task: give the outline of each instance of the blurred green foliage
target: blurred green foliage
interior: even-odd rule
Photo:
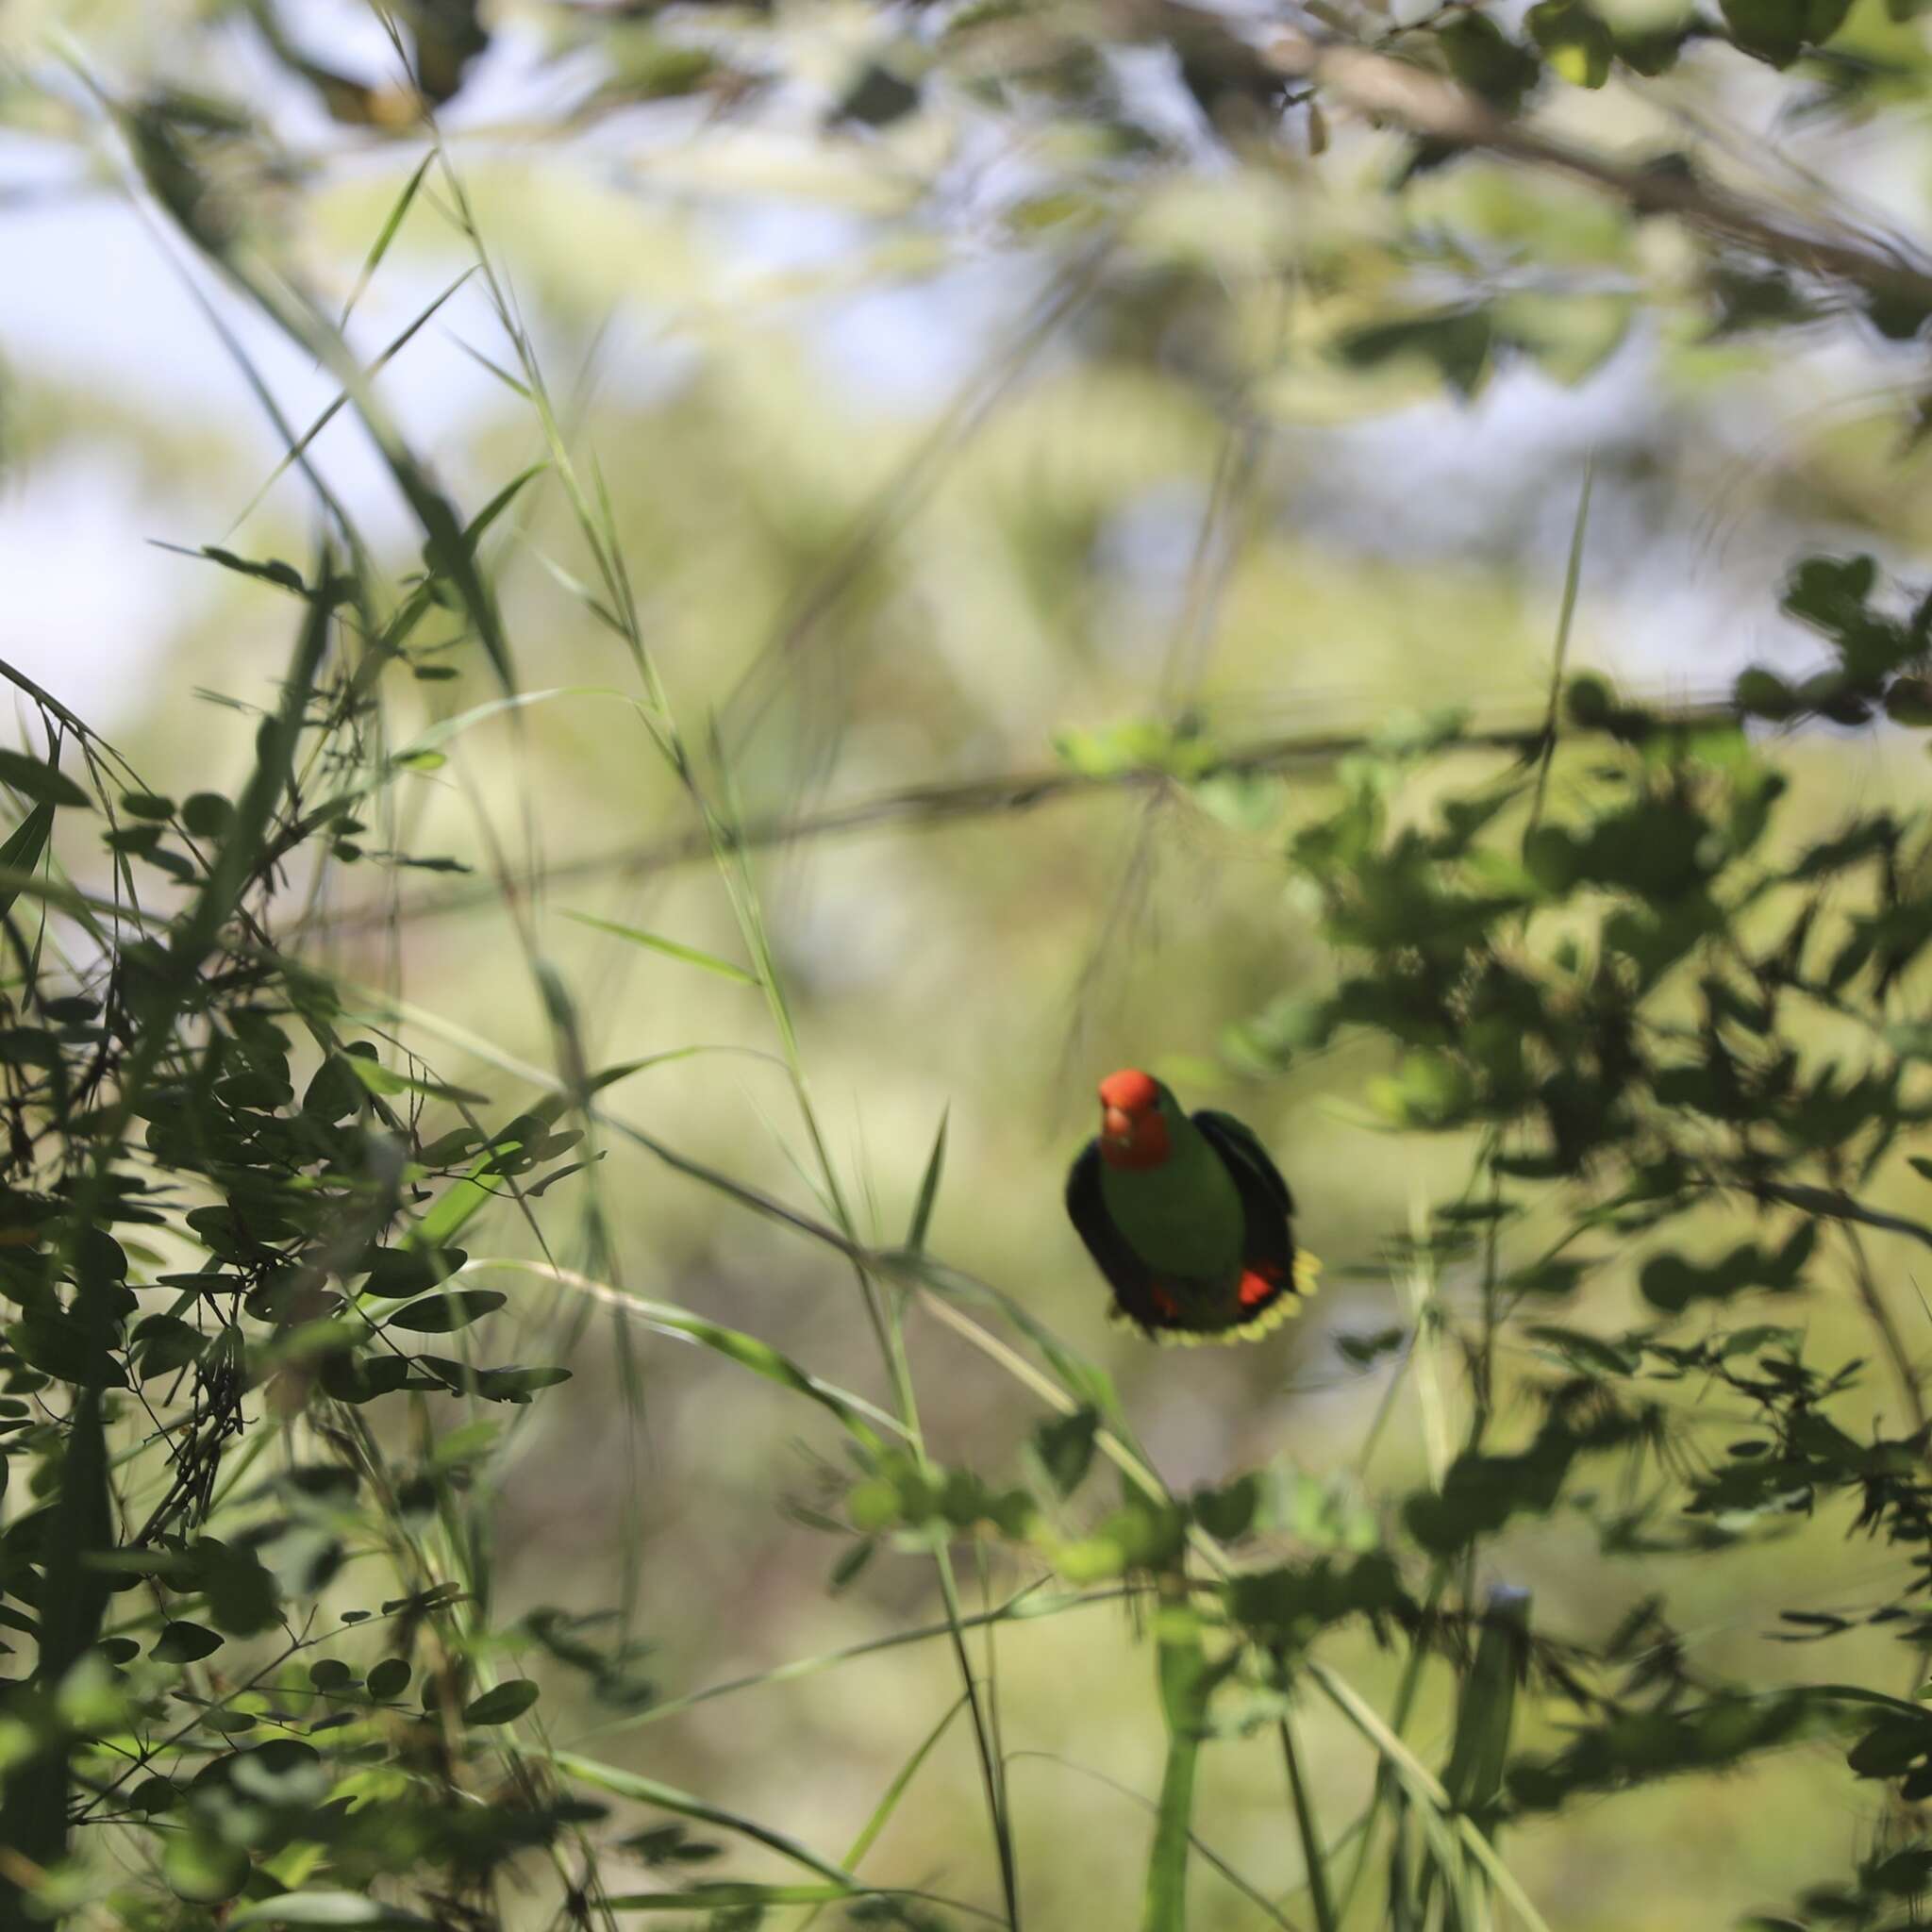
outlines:
[[[3,665],[24,729],[3,749],[0,1245],[0,1917],[128,1926],[617,1924],[1316,1926],[1914,1924],[1927,1885],[1928,1424],[1919,1329],[1932,883],[1920,740],[1932,721],[1932,606],[1919,563],[1932,267],[1859,201],[1857,157],[1879,158],[1893,215],[1924,170],[1924,34],[1910,4],[1323,6],[1268,17],[1169,5],[121,7],[9,8],[0,66],[1,221],[61,226],[52,313],[109,333],[131,387],[1,312],[0,471],[23,500],[106,451],[178,573],[134,642],[151,681]],[[1129,1058],[1236,1107],[1279,1147],[1329,1285],[1290,1339],[1185,1361],[1109,1332],[1058,1201],[1091,1074]],[[266,441],[172,378],[191,337],[226,358]],[[102,293],[158,241],[179,315]],[[1689,617],[1704,526],[1749,554]],[[51,586],[80,609],[118,552]]]

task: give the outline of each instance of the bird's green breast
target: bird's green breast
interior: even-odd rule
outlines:
[[[1101,1196],[1117,1229],[1150,1271],[1191,1281],[1219,1282],[1241,1267],[1245,1220],[1241,1198],[1223,1160],[1203,1135],[1182,1117],[1171,1120],[1169,1158],[1156,1166],[1138,1169],[1102,1167]]]

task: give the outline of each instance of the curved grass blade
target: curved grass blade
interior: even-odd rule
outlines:
[[[55,807],[50,801],[34,805],[0,848],[0,920],[9,914],[22,887],[10,881],[14,874],[35,875],[44,852],[52,828]]]
[[[475,724],[493,716],[559,698],[576,696],[611,698],[631,706],[636,702],[629,694],[613,688],[591,686],[557,687],[485,701],[431,725],[391,757],[391,765],[401,765],[440,748]]]
[[[408,214],[426,175],[437,156],[433,146],[418,164],[390,211],[361,267],[337,324],[338,330],[345,328],[355,308],[368,288]]]
[[[1279,1721],[1278,1729],[1303,1852],[1304,1869],[1319,1932],[1338,1932],[1339,1921],[1329,1882],[1327,1857],[1307,1788],[1294,1729],[1291,1719],[1285,1715]]]
[[[1284,1932],[1297,1932],[1297,1928],[1266,1895],[1196,1833],[1191,1832],[1191,1850]],[[1158,1814],[1157,1801],[1094,1768],[1045,1751],[1018,1751],[1011,1754],[1014,1761],[1032,1758],[1051,1763],[1099,1783],[1149,1812]],[[1332,1852],[1350,1836],[1346,1834],[1328,1848]],[[1359,1820],[1349,1831],[1359,1830]]]
[[[726,1881],[697,1885],[676,1892],[622,1894],[602,1898],[600,1906],[608,1911],[756,1911],[778,1905],[825,1904],[857,1899],[905,1899],[929,1904],[1001,1925],[1006,1923],[999,1915],[960,1901],[904,1888],[814,1886],[775,1886]],[[711,1920],[710,1924],[739,1924],[735,1916],[730,1921]],[[892,1924],[912,1923],[895,1917]]]
[[[967,1695],[962,1690],[893,1778],[876,1807],[848,1850],[843,1862],[848,1870],[856,1871],[891,1816],[906,1790],[956,1717],[970,1705]],[[798,1932],[804,1932],[818,1920],[823,1910],[822,1905],[803,1921]]]
[[[586,913],[565,909],[564,917],[712,973],[736,983],[756,987],[762,983],[757,974],[711,954],[641,929]]]
[[[762,1910],[780,1906],[812,1905],[819,1906],[859,1895],[857,1890],[828,1883],[814,1885],[775,1885],[721,1881],[697,1885],[677,1891],[608,1895],[600,1902],[607,1910],[625,1912],[711,1912],[726,1910]]]
[[[538,459],[517,474],[474,516],[465,529],[465,541],[473,551],[491,526],[514,501],[529,482],[551,468],[547,459]]]
[[[484,1269],[507,1269],[530,1274],[619,1308],[659,1332],[707,1347],[765,1379],[808,1397],[835,1415],[865,1445],[875,1450],[884,1446],[871,1424],[875,1423],[896,1433],[905,1433],[897,1419],[863,1399],[819,1379],[758,1337],[710,1322],[680,1307],[633,1294],[614,1286],[549,1263],[507,1257],[469,1260],[460,1272],[466,1275]]]
[[[230,523],[227,534],[232,535],[249,519],[279,479],[301,459],[317,437],[352,399],[344,389],[320,412],[285,453],[254,495]],[[474,268],[464,270],[402,329],[370,363],[367,373],[371,377],[384,368],[462,287],[475,272]]]
[[[739,1692],[807,1677],[880,1652],[952,1636],[952,1623],[940,1622],[895,1632],[727,1681],[608,1721],[581,1735],[579,1742],[638,1728],[681,1714],[701,1704]],[[1074,1596],[1037,1598],[1038,1584],[1021,1591],[997,1608],[962,1617],[961,1627],[968,1628],[1054,1615],[1092,1605],[1119,1601],[1143,1593],[1138,1587],[1122,1587]]]
[[[854,1875],[782,1832],[642,1774],[601,1763],[571,1752],[552,1750],[541,1754],[563,1774],[624,1797],[749,1838],[850,1893],[863,1890]]]
[[[996,1309],[1040,1351],[1076,1407],[1092,1407],[1117,1434],[1126,1440],[1128,1424],[1113,1381],[1105,1370],[1080,1357],[1016,1300],[986,1283],[931,1259],[914,1248],[882,1251],[872,1258],[882,1274],[907,1275],[942,1297]]]
[[[1470,1820],[1456,1813],[1444,1787],[1351,1686],[1326,1666],[1311,1659],[1305,1667],[1323,1690],[1385,1758],[1409,1790],[1424,1822],[1452,1830],[1490,1876],[1497,1890],[1533,1932],[1551,1932],[1549,1927],[1504,1860]]]
[[[949,1108],[942,1114],[931,1153],[924,1174],[906,1243],[908,1252],[916,1254],[924,1252],[931,1217],[936,1202],[943,1172],[949,1118]]]
[[[964,1691],[949,1707],[895,1776],[872,1815],[849,1849],[844,1861],[847,1868],[855,1871],[885,1827],[903,1794],[954,1720],[969,1704]]]

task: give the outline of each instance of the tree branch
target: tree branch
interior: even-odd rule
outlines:
[[[1170,772],[1146,766],[1100,774],[1059,767],[908,788],[806,813],[757,817],[737,829],[731,849],[757,850],[856,833],[892,829],[924,830],[982,817],[1030,811],[1050,804],[1112,791],[1163,791],[1183,782]],[[521,887],[607,875],[634,880],[714,856],[713,835],[702,826],[657,840],[565,861],[515,881]],[[1230,750],[1200,775],[1250,775],[1325,766],[1376,745],[1376,733],[1348,731],[1274,737]],[[308,924],[305,935],[350,933],[457,913],[497,902],[502,881],[492,881],[406,905],[357,907]],[[1453,748],[1536,757],[1547,739],[1547,724],[1467,729],[1452,741]],[[1657,729],[1690,728],[1736,721],[1728,700],[1709,700],[1650,714]],[[1588,728],[1572,721],[1571,735],[1588,735]]]
[[[1343,40],[1320,41],[1295,28],[1281,29],[1258,43],[1242,39],[1219,18],[1171,0],[1151,0],[1164,35],[1180,43],[1208,44],[1223,60],[1242,58],[1268,75],[1318,84],[1325,95],[1372,119],[1392,123],[1412,133],[1578,178],[1641,213],[1671,215],[1709,236],[1819,276],[1848,283],[1872,294],[1932,311],[1932,268],[1843,229],[1799,223],[1717,186],[1659,170],[1619,163],[1580,145],[1539,133],[1503,115],[1455,81],[1404,59]]]

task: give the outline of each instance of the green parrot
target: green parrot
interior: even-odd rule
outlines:
[[[1166,1086],[1138,1069],[1123,1069],[1099,1083],[1103,1128],[1074,1161],[1065,1191],[1069,1217],[1114,1293],[1116,1315],[1162,1343],[1253,1340],[1293,1314],[1313,1289],[1317,1263],[1294,1245],[1291,1193],[1273,1160],[1253,1131],[1230,1115],[1205,1108],[1189,1117]]]

